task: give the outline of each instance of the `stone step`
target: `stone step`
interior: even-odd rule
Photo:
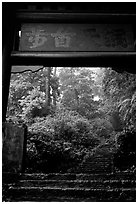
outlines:
[[[104,168],[102,169],[103,168],[100,169],[98,168],[96,169],[97,168],[93,169],[89,168],[91,169],[87,168],[82,168],[84,167],[80,168],[81,169],[77,170],[77,173],[88,173],[86,174],[91,173],[111,173],[112,172],[111,169],[108,169]]]
[[[113,168],[113,157],[109,150],[109,146],[107,145],[104,146],[104,147],[97,149],[95,153],[90,157],[86,158],[86,159],[80,166],[77,170],[78,174],[80,172],[86,173],[84,172],[89,173],[99,173],[106,172],[111,173]]]
[[[116,173],[106,173],[94,174],[80,173],[74,174],[76,173],[63,173],[65,174],[57,173],[48,173],[50,174],[38,173],[29,174],[23,173],[25,174],[20,174],[14,173],[16,174],[10,173],[3,173],[2,176],[2,182],[5,183],[13,183],[14,181],[23,180],[59,180],[103,180],[101,181],[108,180],[136,180],[136,175],[133,173],[123,172],[120,172]]]
[[[110,155],[107,156],[106,154],[106,156],[102,154],[97,154],[88,158],[90,161],[98,159],[108,160],[111,161],[112,160],[112,156]]]
[[[94,162],[90,163],[85,163],[79,166],[86,166],[90,165],[91,168],[98,167],[102,166],[101,167],[111,166],[111,164],[109,163],[103,163],[99,162],[95,163]]]
[[[100,159],[96,159],[94,162],[94,160],[92,161],[88,160],[87,162],[87,160],[83,163],[88,163],[86,162],[96,164],[100,162],[102,164],[110,164],[111,162],[112,161],[104,160],[104,161]]]
[[[136,189],[135,174],[126,172],[122,173],[110,174],[74,174],[69,173],[63,174],[56,173],[46,174],[17,174],[3,173],[3,201],[8,202],[21,202],[25,201],[40,202],[40,201],[45,202],[66,202],[64,201],[71,202],[87,202],[85,201],[94,202],[109,202],[107,201],[114,202],[114,201],[121,202],[134,202],[136,198]]]
[[[103,163],[105,164],[98,162],[100,163],[85,163],[80,166],[77,171],[78,171],[79,174],[79,172],[86,173],[111,173],[113,168],[112,163]]]
[[[103,169],[104,172],[108,170],[110,172],[112,168],[110,167],[112,166],[107,165],[103,165],[105,166],[98,164],[100,165],[95,166],[97,165],[93,166],[86,165],[82,166],[84,165],[80,166],[80,169],[84,169],[89,170],[87,169],[94,171],[92,170],[96,170],[100,172],[101,174]]]
[[[90,187],[91,189],[94,188],[108,188],[106,189],[113,188],[136,188],[136,181],[134,180],[99,180],[21,180],[16,183],[13,183],[12,186],[15,187],[48,187],[46,186],[51,187],[71,188],[75,188],[82,187],[86,188]],[[12,184],[8,184],[9,188],[11,185]]]
[[[110,189],[105,189],[77,188],[73,188],[49,187],[10,187],[8,191],[6,197],[4,201],[14,202],[33,201],[39,202],[42,201],[46,202],[51,201],[56,201],[60,202],[62,200],[74,201],[74,202],[79,199],[79,201],[84,201],[86,198],[93,202],[96,201],[100,201],[104,202],[109,201],[135,201],[135,197],[136,191],[135,193],[135,188],[128,188],[124,189],[120,188]]]

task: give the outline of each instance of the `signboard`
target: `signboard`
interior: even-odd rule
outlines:
[[[23,24],[21,27],[21,33],[19,47],[19,51],[135,51],[134,44],[133,33],[131,25],[123,24]]]

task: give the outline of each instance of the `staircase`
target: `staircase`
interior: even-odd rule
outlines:
[[[43,174],[19,174],[3,173],[3,202],[20,202],[24,201],[41,202],[85,202],[119,202],[123,201],[126,202],[134,202],[136,199],[136,188],[135,175],[131,173],[120,173],[112,174],[114,173],[92,174],[87,174],[83,173],[79,174],[70,173],[62,174],[57,173]]]
[[[60,174],[62,173],[36,174],[19,174],[3,173],[3,201],[8,202],[21,202],[25,201],[40,202],[104,202],[136,202],[136,178],[135,173],[123,172],[113,173],[113,157],[112,155],[113,151],[113,147],[109,144],[105,144],[96,148],[91,156],[88,156],[75,172],[76,173],[68,173]]]
[[[78,173],[108,173],[112,173],[113,171],[113,146],[112,148],[111,144],[102,144],[104,145],[100,145],[97,149],[97,146],[91,155],[86,158],[85,159],[83,163],[78,167],[77,172]]]

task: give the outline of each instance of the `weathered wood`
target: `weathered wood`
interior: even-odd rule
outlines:
[[[129,24],[52,24],[23,24],[21,27],[21,35],[19,49],[21,51],[70,51],[101,51],[135,51],[135,39],[133,39],[133,27]]]
[[[3,122],[5,121],[6,117],[6,113],[8,100],[9,88],[10,84],[11,66],[11,57],[10,59],[11,52],[13,48],[14,35],[15,19],[14,20],[15,15],[14,11],[10,11],[9,7],[8,9],[4,10],[4,12],[6,12],[10,15],[8,16],[3,15],[3,32],[4,38],[3,42],[2,59],[2,107],[3,109],[2,114],[2,118]]]
[[[23,58],[33,58],[31,59],[38,58],[42,58],[40,59],[47,58],[79,58],[88,58],[103,57],[101,58],[108,57],[108,58],[112,57],[116,58],[117,57],[132,57],[136,55],[136,52],[26,52],[22,52],[16,51],[18,52],[12,52],[11,55],[12,59],[14,60],[18,58],[20,59]]]
[[[102,13],[95,13],[97,12],[89,13],[55,13],[37,12],[33,12],[29,11],[31,12],[17,12],[16,14],[16,18],[22,22],[43,22],[48,23],[46,22],[52,23],[59,22],[66,23],[71,22],[80,23],[84,22],[89,23],[87,22],[100,23],[127,23],[136,21],[136,15],[132,13],[128,14],[129,13]]]
[[[6,115],[8,100],[9,91],[10,81],[11,71],[10,56],[10,51],[9,53],[8,48],[5,47],[3,53],[2,68],[2,111],[3,109],[2,114],[2,121],[4,122],[6,119]]]
[[[121,72],[125,70],[129,72],[134,73],[136,72],[136,53],[134,52],[71,52],[60,52],[56,53],[52,52],[45,53],[47,52],[12,52],[11,56],[13,65],[27,65],[25,66],[34,65],[41,65],[45,64],[47,66],[63,66],[68,67],[66,66],[87,67],[111,67],[116,70]]]

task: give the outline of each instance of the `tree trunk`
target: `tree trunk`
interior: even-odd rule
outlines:
[[[53,93],[53,105],[56,110],[56,103],[57,99],[56,94],[56,90],[54,88]],[[57,67],[54,67],[54,70],[53,77],[57,77],[56,76]]]
[[[79,104],[79,94],[76,88],[74,88],[74,92],[76,101],[77,108],[78,110]]]
[[[47,70],[46,83],[46,106],[49,107],[50,107],[51,98],[50,95],[50,83],[51,71],[51,67],[48,67]]]

